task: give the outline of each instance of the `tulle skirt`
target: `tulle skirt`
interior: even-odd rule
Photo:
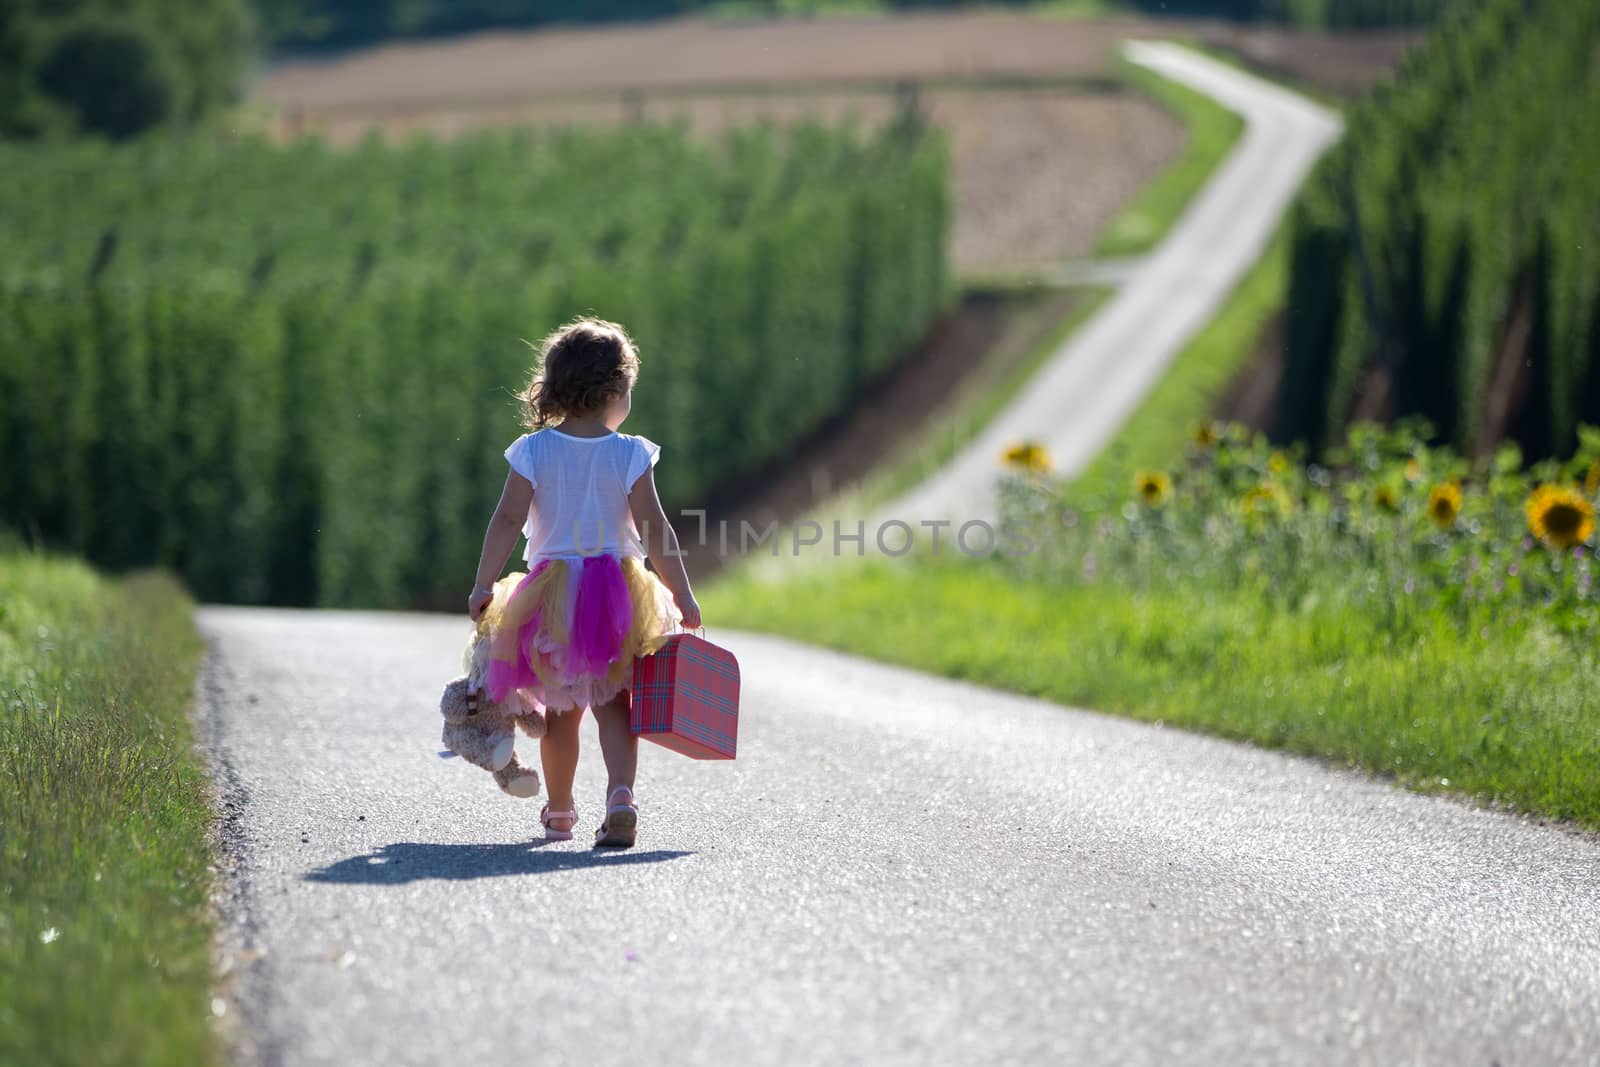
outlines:
[[[657,651],[682,618],[664,584],[637,559],[606,554],[579,558],[542,560],[527,574],[511,574],[495,584],[494,598],[484,614],[490,636],[490,660],[485,685],[492,700],[503,701],[515,689],[547,710],[590,707],[610,701],[630,685],[634,658]]]

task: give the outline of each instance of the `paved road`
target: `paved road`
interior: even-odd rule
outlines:
[[[199,618],[212,648],[203,680],[203,721],[223,792],[230,895],[224,902],[225,1018],[243,1064],[443,1064],[514,1061],[591,1064],[1398,1063],[1548,1064],[1600,1062],[1600,841],[1392,788],[1303,760],[1044,704],[762,638],[723,634],[747,672],[740,759],[731,765],[694,763],[661,750],[645,752],[640,846],[617,856],[537,840],[536,803],[503,797],[483,772],[437,754],[437,689],[455,665],[466,622],[443,617],[205,608]],[[988,492],[995,442],[1036,432],[1068,469],[1087,458],[1249,261],[1332,122],[1281,91],[1166,46],[1139,46],[1137,58],[1214,93],[1252,118],[1245,140],[1202,202],[976,452],[923,500]],[[592,757],[579,775],[585,828],[597,822],[603,772]]]
[[[229,907],[230,1017],[242,1015],[246,1064],[647,1064],[1344,1063],[1579,1064],[1600,1061],[1600,842],[1275,754],[983,690],[770,639],[721,633],[747,672],[740,760],[698,764],[647,745],[640,778],[641,840],[632,853],[597,856],[580,841],[541,845],[534,802],[504,798],[480,770],[437,756],[434,692],[465,637],[465,621],[431,616],[204,609],[200,622],[214,650],[203,682],[207,724],[225,769],[239,895]],[[584,827],[595,825],[603,783],[597,758],[579,776]]]
[[[997,458],[1006,446],[1021,440],[1040,440],[1050,449],[1058,472],[1069,475],[1081,471],[1124,423],[1182,348],[1211,318],[1258,258],[1311,166],[1342,130],[1338,116],[1298,95],[1189,50],[1162,42],[1129,42],[1124,51],[1133,61],[1208,95],[1245,118],[1246,127],[1237,145],[1160,246],[1128,273],[1116,296],[1089,322],[1071,336],[1012,405],[936,476],[882,509],[877,521],[985,520],[994,516]]]

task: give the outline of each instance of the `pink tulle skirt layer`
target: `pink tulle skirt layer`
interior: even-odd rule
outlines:
[[[546,710],[561,711],[607,703],[629,686],[634,658],[655,652],[677,625],[680,617],[664,584],[636,558],[598,555],[586,557],[540,561],[530,574],[513,574],[495,584],[494,599],[485,613],[491,644],[491,656],[485,684],[491,699],[502,702],[516,689]]]

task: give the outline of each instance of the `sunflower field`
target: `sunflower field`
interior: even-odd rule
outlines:
[[[715,484],[774,460],[919,338],[945,301],[946,154],[938,133],[902,123],[869,136],[843,127],[751,128],[707,146],[674,127],[487,133],[447,144],[423,140],[337,152],[313,140],[280,146],[253,140],[147,139],[125,148],[83,143],[42,149],[0,145],[0,247],[0,524],[111,569],[164,564],[204,600],[354,606],[455,605],[469,578],[505,472],[501,451],[522,430],[513,396],[531,371],[530,341],[580,313],[623,322],[639,342],[643,368],[628,428],[663,445],[658,484],[669,506],[693,506]]]
[[[1367,769],[1417,789],[1451,791],[1600,829],[1600,572],[1595,563],[1595,513],[1600,496],[1600,432],[1585,428],[1576,455],[1526,466],[1513,446],[1475,465],[1431,441],[1428,427],[1413,421],[1387,429],[1361,425],[1318,463],[1231,425],[1198,428],[1181,461],[1138,473],[1120,487],[1069,485],[1052,476],[1046,451],[1024,441],[1001,453],[1007,526],[992,553],[931,552],[774,574],[750,567],[721,580],[701,598],[707,613],[729,626],[792,635],[813,643],[1059,702],[1207,732]]]
[[[1291,612],[1308,602],[1337,602],[1403,631],[1438,613],[1462,626],[1497,624],[1516,613],[1533,610],[1560,632],[1585,641],[1600,635],[1600,569],[1593,559],[1596,509],[1600,504],[1600,429],[1582,426],[1579,452],[1563,461],[1545,460],[1526,469],[1516,445],[1505,445],[1489,463],[1470,465],[1449,449],[1428,444],[1433,429],[1418,419],[1387,428],[1362,424],[1321,463],[1305,462],[1303,450],[1281,451],[1239,425],[1205,425],[1196,431],[1179,469],[1138,471],[1122,495],[1078,498],[1041,478],[1034,456],[1027,465],[1007,451],[1007,494],[1014,516],[1025,517],[1039,551],[1020,554],[1014,564],[1027,579],[1059,584],[1110,584],[1132,590],[1178,588],[1247,590]]]

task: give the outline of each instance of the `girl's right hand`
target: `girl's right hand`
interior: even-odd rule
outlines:
[[[473,591],[469,597],[469,615],[474,624],[479,621],[485,609],[493,598],[493,591],[479,588]]]
[[[675,602],[682,617],[681,624],[684,630],[692,630],[700,628],[702,624],[700,607],[691,593],[683,597],[675,597]]]

